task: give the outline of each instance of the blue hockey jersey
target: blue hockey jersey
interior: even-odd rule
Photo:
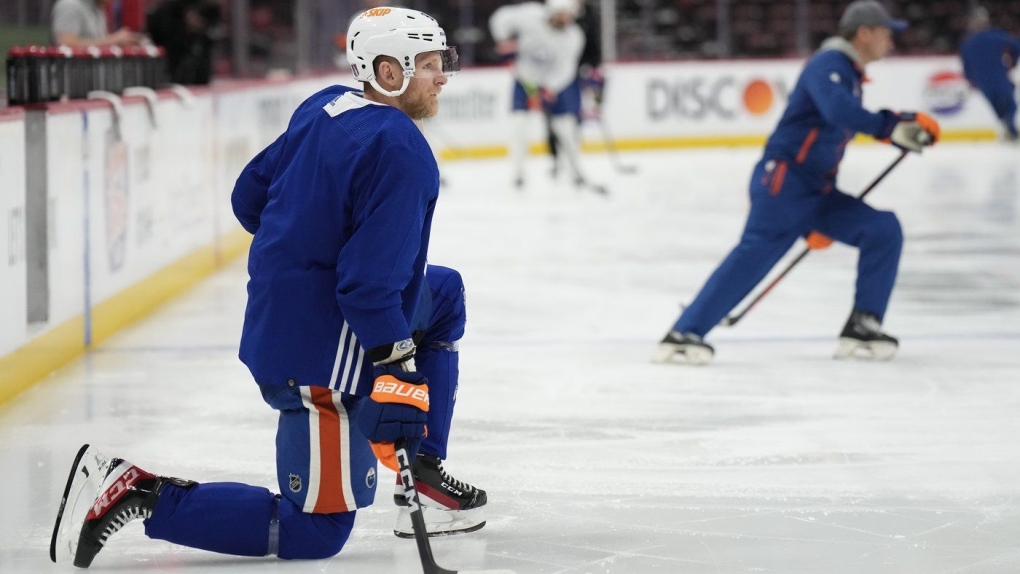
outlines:
[[[1009,82],[1008,73],[1015,66],[1020,55],[1020,40],[1000,29],[993,28],[973,33],[965,38],[960,47],[960,53],[966,78],[978,88],[994,87],[997,83]]]
[[[790,95],[788,104],[775,130],[766,144],[764,159],[784,162],[790,171],[799,175],[813,186],[823,190],[833,188],[839,165],[844,154],[846,144],[859,132],[881,139],[888,138],[897,121],[894,113],[884,110],[875,114],[862,107],[862,84],[865,79],[862,67],[857,62],[856,54],[850,44],[842,38],[833,38],[823,44],[822,49],[809,59]]]
[[[369,394],[373,372],[364,350],[411,337],[410,325],[423,285],[431,223],[439,185],[438,167],[428,144],[414,122],[399,109],[365,100],[359,91],[333,85],[306,99],[293,114],[286,132],[249,162],[238,178],[231,197],[234,213],[245,229],[254,234],[248,260],[248,297],[239,355],[258,383],[326,386],[355,394]]]

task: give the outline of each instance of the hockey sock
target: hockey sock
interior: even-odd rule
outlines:
[[[151,517],[145,521],[145,532],[148,537],[167,541],[189,547],[227,554],[246,556],[266,556],[269,550],[270,524],[275,512],[276,498],[268,489],[237,483],[207,483],[184,487],[168,484],[159,496]]]
[[[528,152],[528,113],[523,111],[515,111],[511,117],[511,125],[512,129],[509,153],[512,167],[512,176],[515,178],[520,178],[524,176],[523,170],[525,158]]]
[[[160,495],[151,518],[145,521],[146,536],[197,549],[242,556],[263,556],[275,554],[284,559],[321,559],[337,554],[350,536],[356,512],[325,514],[305,514],[290,500],[276,496],[266,489],[238,483],[205,483],[186,488],[168,485]]]
[[[418,370],[429,378],[430,404],[427,421],[428,435],[420,447],[421,452],[436,456],[441,459],[446,459],[448,441],[458,385],[459,353],[448,347],[438,348],[420,347],[416,356],[416,363]]]
[[[571,114],[564,114],[551,117],[550,125],[557,138],[558,143],[564,156],[574,175],[575,179],[585,179],[580,169],[579,145],[577,131],[577,120],[575,116]]]

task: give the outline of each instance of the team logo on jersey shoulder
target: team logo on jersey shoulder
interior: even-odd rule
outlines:
[[[297,493],[301,491],[302,487],[302,482],[301,477],[295,474],[291,473],[289,476],[289,488],[292,492]]]
[[[841,76],[836,72],[832,72],[829,77],[832,82],[837,84],[841,82]]]
[[[373,488],[376,482],[376,468],[369,468],[366,474],[365,480],[367,488]]]

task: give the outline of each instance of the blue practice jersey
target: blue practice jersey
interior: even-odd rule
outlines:
[[[259,383],[325,386],[356,394],[370,393],[372,369],[364,350],[407,339],[424,278],[431,223],[439,185],[438,167],[428,144],[414,122],[401,110],[364,99],[361,92],[335,85],[310,97],[296,110],[285,133],[250,161],[239,177],[232,194],[233,211],[245,229],[254,234],[249,256],[248,298],[239,355]]]
[[[965,38],[960,47],[960,53],[966,78],[978,88],[991,87],[1008,80],[1009,71],[1015,66],[1020,55],[1020,40],[1000,29],[992,28],[971,34]]]
[[[777,127],[767,142],[763,157],[785,163],[787,169],[800,176],[813,187],[824,190],[833,188],[838,169],[847,143],[859,132],[883,139],[889,136],[896,122],[895,115],[887,111],[874,113],[862,108],[862,84],[865,80],[862,68],[853,60],[849,43],[841,39],[829,40],[807,63],[790,95],[789,102]]]

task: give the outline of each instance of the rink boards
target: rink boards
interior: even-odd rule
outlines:
[[[242,252],[248,239],[230,213],[229,192],[243,164],[282,132],[291,112],[305,96],[328,83],[351,83],[350,76],[338,75],[291,81],[248,81],[186,94],[167,90],[152,98],[126,97],[115,107],[105,100],[62,103],[26,110],[11,107],[0,111],[0,219],[4,226],[0,244],[0,403]],[[606,67],[607,82],[600,121],[588,118],[581,133],[588,151],[605,151],[607,135],[618,150],[723,145],[760,145],[778,120],[802,66],[802,60],[614,64]],[[867,107],[929,111],[942,123],[946,140],[995,138],[995,120],[986,102],[965,84],[956,57],[890,59],[871,66],[864,92]],[[444,86],[440,116],[425,123],[425,133],[441,159],[504,156],[509,132],[511,71],[507,68],[465,70]],[[540,115],[532,115],[532,150],[541,151],[545,137]],[[593,110],[588,92],[586,110]]]
[[[585,120],[582,125],[583,144],[587,151],[604,151],[609,137],[617,149],[644,149],[744,145],[761,145],[779,120],[805,61],[797,59],[762,61],[698,61],[608,65],[601,114],[596,116],[590,92],[582,95]],[[963,79],[959,59],[948,57],[895,58],[870,64],[863,89],[865,106],[873,110],[884,108],[930,112],[943,125],[945,140],[992,140],[996,135],[996,121],[986,101]],[[513,79],[507,68],[471,70],[453,78],[444,89],[438,118],[426,122],[427,132],[445,159],[500,156],[506,153],[505,143],[510,131],[510,110]],[[530,134],[533,152],[544,149],[545,133],[540,114],[532,114]]]
[[[76,101],[29,109],[11,108],[0,113],[0,215],[5,223],[0,241],[0,403],[36,381],[244,251],[250,238],[238,225],[231,212],[228,196],[234,180],[247,161],[282,132],[291,112],[305,96],[332,81],[317,79],[277,83],[258,82],[185,93],[165,91],[147,97],[126,97],[113,103],[105,100]]]

